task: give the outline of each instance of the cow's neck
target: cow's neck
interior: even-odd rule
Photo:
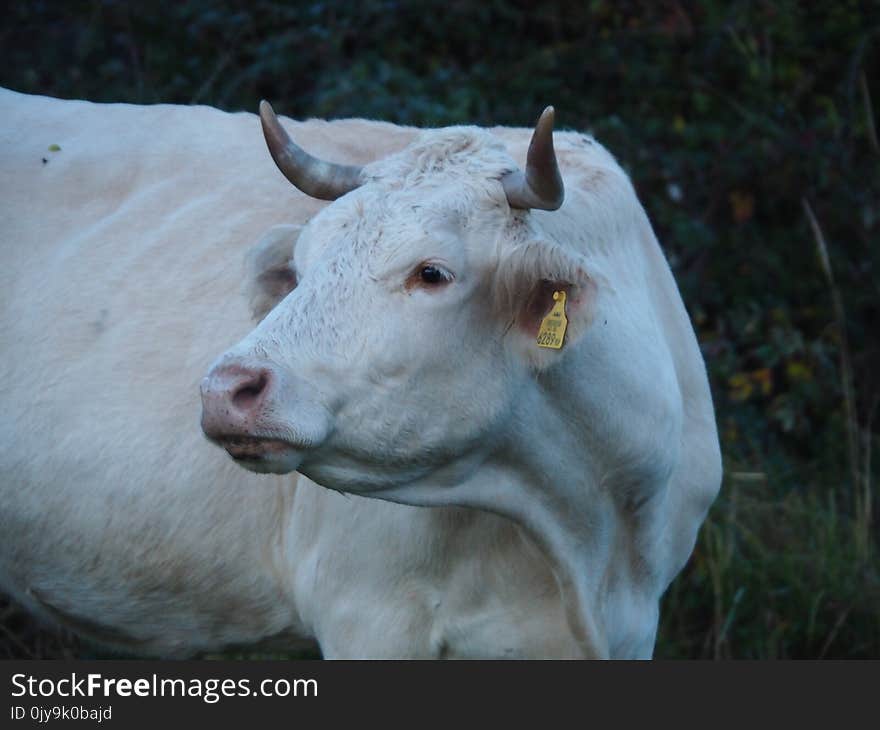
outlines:
[[[502,441],[464,480],[425,484],[416,500],[410,490],[405,501],[426,504],[458,504],[491,511],[512,519],[528,529],[551,558],[573,633],[577,637],[585,656],[604,657],[614,650],[615,638],[604,633],[604,617],[614,604],[613,586],[622,584],[642,593],[654,604],[660,580],[651,566],[659,560],[657,529],[680,439],[680,418],[672,400],[657,396],[668,390],[627,373],[619,355],[609,348],[608,353],[586,359],[574,358],[522,385]],[[662,385],[663,365],[658,356],[655,377]],[[623,543],[628,546],[624,552],[616,548]]]
[[[605,633],[605,617],[619,600],[615,593],[623,585],[649,596],[657,592],[656,579],[650,566],[657,559],[654,533],[670,473],[668,457],[674,450],[664,448],[664,440],[644,436],[633,424],[639,415],[609,411],[608,402],[592,399],[595,388],[587,386],[580,390],[571,385],[578,380],[560,374],[558,381],[538,383],[529,395],[522,394],[522,404],[506,443],[485,467],[497,472],[498,494],[477,491],[472,505],[501,512],[526,527],[551,557],[571,628],[587,657],[608,657],[617,639]],[[647,401],[641,417],[649,425],[657,419]],[[491,484],[485,475],[479,478],[481,485]]]
[[[584,444],[584,433],[564,424],[572,421],[540,388],[520,395],[513,425],[504,441],[464,479],[459,481],[460,471],[450,480],[439,474],[419,484],[408,484],[398,497],[393,488],[382,495],[386,499],[430,506],[461,505],[497,513],[516,521],[529,531],[549,556],[560,588],[569,623],[585,657],[606,658],[609,654],[608,641],[601,623],[600,589],[607,569],[613,506],[600,487],[601,465],[592,463],[590,454],[595,451]]]
[[[491,461],[505,490],[495,507],[527,528],[550,556],[570,626],[586,657],[605,658],[609,655],[608,639],[602,625],[601,587],[605,578],[611,535],[613,505],[601,488],[602,464],[596,463],[592,456],[596,451],[584,444],[585,435],[566,412],[571,404],[555,400],[552,387],[539,389],[520,399],[520,406],[506,444]],[[484,509],[493,509],[491,498],[482,505]]]

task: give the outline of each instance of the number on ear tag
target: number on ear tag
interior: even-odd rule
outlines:
[[[567,323],[567,318],[565,313],[566,291],[557,291],[553,293],[554,304],[551,310],[545,317],[540,326],[536,342],[541,347],[556,349],[562,349]]]

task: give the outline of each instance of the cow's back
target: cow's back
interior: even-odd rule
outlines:
[[[329,655],[566,655],[573,649],[548,563],[518,527],[496,516],[451,509],[427,510],[337,495],[302,480],[246,473],[203,438],[199,426],[199,380],[216,354],[242,337],[252,326],[242,283],[244,253],[271,225],[306,222],[323,204],[295,191],[270,163],[254,114],[228,114],[206,107],[103,105],[0,92],[0,414],[0,586],[35,610],[105,642],[140,652],[172,654],[260,641],[287,648],[317,638]],[[404,147],[417,131],[375,121],[290,123],[299,142],[321,157],[362,164]],[[529,130],[504,130],[523,156]]]
[[[295,192],[270,165],[253,115],[228,114],[206,107],[103,105],[27,96],[0,90],[0,312],[0,430],[0,583],[34,608],[76,623],[85,631],[122,644],[162,651],[259,640],[275,633],[297,632],[297,619],[285,577],[275,570],[278,528],[293,496],[290,480],[256,477],[238,468],[205,441],[199,428],[198,382],[213,357],[250,328],[247,301],[240,295],[243,252],[269,225],[306,220],[320,204]],[[306,142],[333,155],[365,148],[374,137],[377,155],[394,142],[389,125],[361,122],[335,124],[300,125]]]

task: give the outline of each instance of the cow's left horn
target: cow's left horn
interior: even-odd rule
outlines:
[[[271,155],[280,170],[294,186],[309,196],[325,200],[334,200],[361,185],[363,181],[361,167],[332,163],[313,157],[295,143],[283,128],[269,103],[264,100],[260,102],[259,111],[264,136]]]
[[[556,210],[562,205],[564,198],[564,187],[555,154],[552,137],[555,112],[553,106],[547,106],[538,121],[532,136],[527,155],[526,171],[517,170],[507,174],[501,179],[509,204],[512,208],[531,209]]]

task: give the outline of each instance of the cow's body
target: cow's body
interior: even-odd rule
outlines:
[[[521,530],[503,518],[466,510],[426,510],[343,496],[314,486],[303,478],[255,476],[235,466],[199,432],[199,380],[215,354],[251,329],[247,298],[241,293],[244,253],[273,223],[306,221],[322,205],[294,191],[272,167],[254,116],[198,107],[96,105],[2,92],[0,96],[0,313],[0,586],[39,613],[64,621],[78,631],[137,653],[184,654],[236,644],[289,648],[317,642],[326,656],[566,656],[574,652],[547,562]],[[347,121],[298,125],[301,137],[329,156],[363,162],[405,145],[414,132],[380,122]]]
[[[657,622],[657,598],[692,550],[695,532],[719,484],[717,438],[702,360],[670,273],[650,229],[618,251],[600,247],[593,261],[622,293],[631,281],[654,283],[637,296],[653,314],[628,334],[660,344],[647,355],[658,364],[659,401],[634,389],[617,410],[588,425],[597,437],[662,420],[663,434],[647,434],[625,471],[595,484],[596,512],[572,512],[572,520],[597,520],[600,550],[588,581],[550,559],[571,549],[588,558],[591,542],[548,541],[537,516],[506,512],[529,529],[483,511],[451,508],[420,509],[336,494],[299,477],[249,475],[207,443],[198,428],[198,382],[214,358],[252,329],[246,299],[240,295],[243,251],[274,224],[304,224],[326,205],[295,192],[270,166],[252,114],[228,115],[209,108],[103,106],[2,93],[0,186],[3,245],[0,398],[3,414],[0,471],[0,584],[29,605],[98,638],[142,651],[180,654],[234,644],[290,646],[317,641],[326,656],[650,656]],[[297,141],[323,157],[360,164],[385,157],[413,142],[417,131],[371,121],[294,124]],[[555,138],[567,185],[589,189],[608,175],[625,177],[601,146],[568,132]],[[505,464],[486,461],[476,496],[446,501],[492,509],[485,499],[487,479],[506,484]],[[578,230],[578,213],[570,206],[541,220],[561,236]],[[523,160],[530,130],[495,129],[515,159]],[[549,449],[531,463],[550,479],[567,454]],[[443,503],[430,486],[425,496],[386,491],[385,498],[425,504]],[[541,403],[524,397],[518,418],[539,424]],[[589,604],[587,626],[557,586]],[[592,397],[587,376],[574,391],[560,394],[574,403]],[[614,223],[614,199],[600,200],[594,212]],[[555,387],[552,369],[543,378],[549,393]],[[641,367],[632,359],[620,363],[622,372]],[[595,360],[598,373],[617,364]],[[627,182],[615,194],[632,195]],[[657,487],[646,496],[643,481]],[[631,417],[645,408],[644,422]]]

